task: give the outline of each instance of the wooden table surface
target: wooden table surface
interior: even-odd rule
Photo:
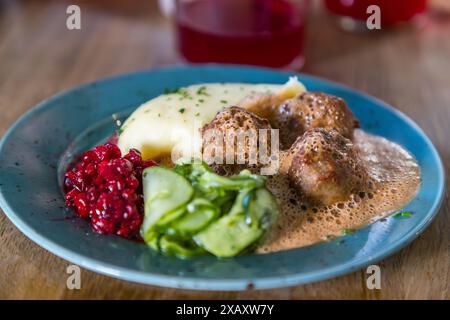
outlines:
[[[70,1],[21,1],[7,0],[0,3],[0,137],[21,114],[38,102],[64,89],[107,76],[176,63],[180,61],[173,46],[173,35],[170,22],[160,16],[154,1],[127,1],[127,8],[122,8],[118,1]],[[450,200],[447,193],[442,209],[433,223],[410,245],[380,263],[382,276],[381,290],[368,290],[365,285],[366,275],[364,270],[323,282],[282,289],[238,292],[215,292],[168,289],[129,283],[81,270],[81,290],[67,290],[66,285],[68,263],[43,249],[20,233],[4,214],[0,214],[0,298],[79,299],[170,299],[186,298],[229,299],[255,298],[286,299],[324,298],[341,299],[412,299],[419,298],[450,299]],[[320,9],[311,14],[306,44],[307,63],[302,71],[341,82],[385,100],[410,116],[425,130],[437,147],[449,172],[450,150],[450,16],[445,14],[433,14],[422,28],[406,27],[374,34],[349,34],[338,30],[326,14]],[[66,8],[71,3],[79,3],[82,13],[82,31],[70,31],[65,28]]]

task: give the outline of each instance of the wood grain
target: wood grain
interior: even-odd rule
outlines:
[[[179,62],[173,43],[173,35],[169,21],[159,15],[154,1],[127,1],[126,8],[117,1],[69,1],[82,7],[82,31],[70,31],[65,28],[66,8],[69,3],[64,1],[9,1],[0,1],[0,136],[24,112],[38,102],[61,90],[102,77]],[[66,268],[68,263],[47,252],[29,240],[12,225],[4,214],[0,214],[0,298],[15,299],[164,299],[197,298],[220,299],[304,299],[308,298],[319,299],[449,299],[450,253],[450,201],[447,193],[441,213],[425,232],[409,246],[381,262],[382,274],[382,290],[368,290],[365,285],[366,272],[360,271],[328,281],[283,289],[239,292],[214,292],[167,289],[129,283],[82,270],[82,290],[66,290]],[[445,14],[433,14],[422,28],[403,27],[374,34],[349,34],[338,30],[328,16],[320,9],[311,14],[307,39],[307,62],[303,71],[341,82],[385,100],[415,119],[431,138],[439,150],[448,172],[450,164],[450,89],[450,17]]]

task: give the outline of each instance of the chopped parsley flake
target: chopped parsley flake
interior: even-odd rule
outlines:
[[[206,92],[206,86],[202,86],[197,90],[197,94],[199,95],[203,95],[208,96],[210,95]]]
[[[178,110],[180,113],[184,113],[185,112],[185,108],[181,108]]]
[[[396,219],[403,218],[410,218],[412,216],[412,212],[410,211],[404,211],[406,212],[401,212],[397,213],[392,217]]]
[[[165,88],[164,90],[164,94],[172,94],[179,93],[177,92],[181,89],[179,88],[172,89],[168,88]]]
[[[118,128],[117,132],[119,136],[123,133],[124,129],[125,128],[121,127],[119,128]]]
[[[189,92],[185,89],[184,88],[170,89],[166,88],[164,91],[164,94],[175,94],[180,96],[179,100],[188,99],[192,99],[192,97],[190,97]],[[170,99],[169,97],[168,100]]]
[[[221,103],[226,104],[229,102],[226,100],[220,100]]]
[[[350,235],[354,233],[355,231],[351,229],[344,229],[343,231],[343,235]]]
[[[203,103],[204,101],[204,99],[199,99],[198,101],[199,103]]]
[[[200,114],[198,111],[195,115],[195,116],[199,116]]]

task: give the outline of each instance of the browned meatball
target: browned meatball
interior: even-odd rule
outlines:
[[[212,166],[217,173],[228,175],[234,174],[246,168],[254,171],[266,164],[268,160],[259,157],[259,152],[262,147],[270,155],[271,145],[271,127],[268,121],[239,107],[232,106],[218,113],[212,121],[201,128],[202,140],[202,147],[203,159]],[[260,129],[265,129],[268,131],[260,131]]]
[[[353,134],[353,130],[358,124],[351,111],[343,99],[329,94],[312,92],[306,92],[294,98],[283,101],[276,95],[260,93],[249,96],[241,101],[239,105],[249,111],[269,120],[270,124],[275,128],[280,129],[280,142],[283,149],[288,149],[294,142],[294,141],[306,131],[310,129],[321,127],[329,129],[335,129],[344,136],[351,139]]]
[[[291,159],[288,174],[292,186],[313,203],[321,203],[325,205],[329,205],[339,201],[346,200],[353,193],[363,190],[367,181],[367,174],[359,159],[357,151],[352,142],[333,129],[329,130],[322,128],[317,128],[308,131],[298,138],[289,151],[290,153],[288,159]]]
[[[293,99],[290,99],[278,106],[274,120],[274,127],[280,128],[281,143],[286,146],[290,146],[298,137],[306,131],[315,128],[335,129],[343,136],[350,139],[353,137],[353,129],[357,126],[357,122],[344,100],[338,97],[324,93],[306,92]]]

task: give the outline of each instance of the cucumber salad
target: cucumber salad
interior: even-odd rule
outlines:
[[[143,188],[145,208],[144,222],[141,227],[141,235],[147,245],[167,255],[173,255],[184,258],[202,255],[213,255],[219,257],[232,257],[252,249],[261,241],[273,225],[278,213],[277,199],[265,188],[266,177],[253,174],[245,169],[235,176],[226,177],[215,174],[204,162],[180,162],[176,163],[175,168],[167,168],[159,166],[154,166],[146,168],[143,173]]]

